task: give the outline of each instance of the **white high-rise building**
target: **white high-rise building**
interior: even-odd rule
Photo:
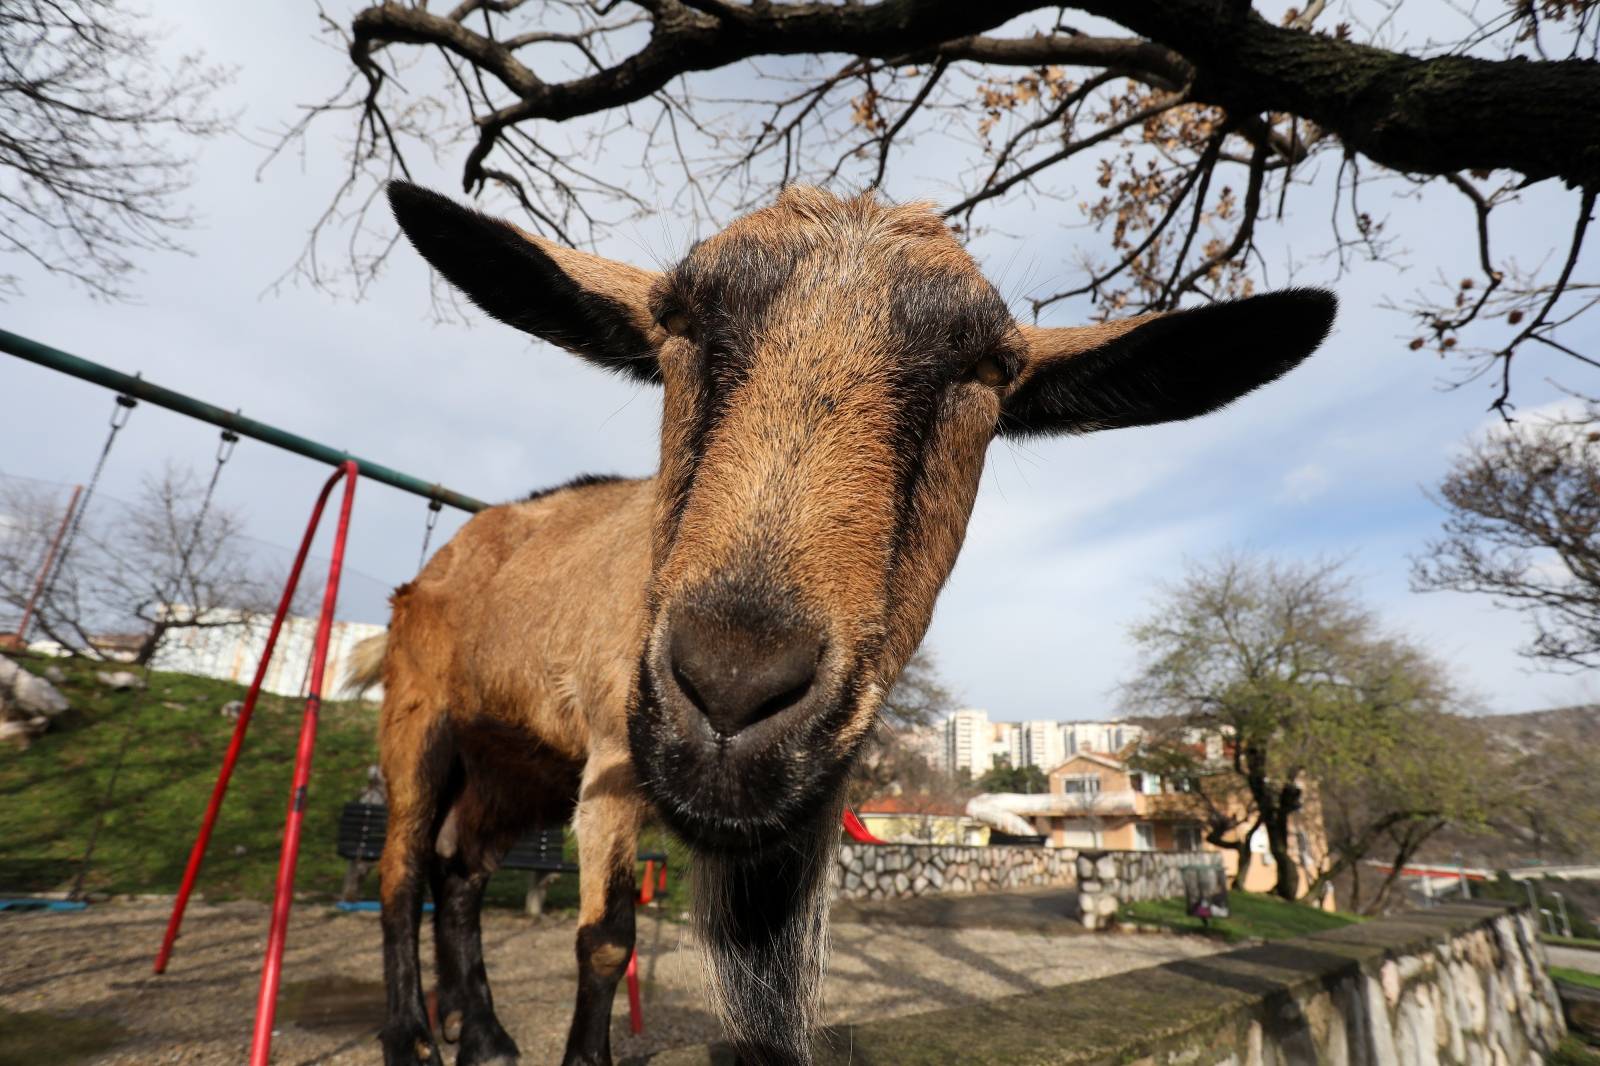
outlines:
[[[987,712],[979,709],[964,709],[953,712],[945,722],[946,767],[951,772],[969,771],[976,774],[984,771],[974,767],[982,767],[986,759],[989,741],[992,734]]]
[[[1081,751],[1115,756],[1144,735],[1141,727],[1117,721],[1073,722],[1038,720],[1011,723],[991,721],[985,709],[967,708],[955,711],[918,738],[917,747],[935,768],[957,773],[965,771],[977,778],[1002,759],[1014,767],[1033,766],[1047,773]]]
[[[1065,722],[1060,725],[1066,755],[1070,756],[1083,752],[1111,755],[1116,755],[1129,745],[1137,742],[1145,735],[1142,727],[1117,721],[1091,721],[1087,722]]]
[[[952,772],[969,771],[975,778],[994,767],[997,758],[1010,759],[1015,727],[1008,723],[991,723],[987,710],[968,708],[953,712],[945,722],[945,767]]]
[[[1066,742],[1060,723],[1055,721],[1037,720],[1017,723],[1013,728],[1011,748],[1011,764],[1016,767],[1033,766],[1047,773],[1065,761],[1067,755]]]

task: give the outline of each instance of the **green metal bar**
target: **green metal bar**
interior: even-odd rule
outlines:
[[[350,460],[357,462],[362,476],[473,514],[491,505],[378,464],[143,380],[4,330],[0,328],[0,351],[63,373],[76,377],[327,464],[336,466]]]

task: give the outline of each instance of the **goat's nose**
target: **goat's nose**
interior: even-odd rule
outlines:
[[[673,683],[704,716],[714,731],[726,738],[803,700],[812,687],[821,657],[822,640],[813,630],[793,626],[763,626],[756,630],[730,627],[710,613],[689,607],[675,612],[669,636],[668,657]]]

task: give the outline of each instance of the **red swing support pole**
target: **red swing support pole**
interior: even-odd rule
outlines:
[[[344,489],[311,662],[309,695],[305,707],[289,801],[250,1054],[250,1066],[267,1066],[302,826],[321,700],[327,654],[359,466],[347,459],[327,481],[319,495],[287,581],[258,666],[236,724],[186,869],[153,971],[159,974],[165,971],[189,900],[268,668],[326,504],[335,486],[344,479]]]

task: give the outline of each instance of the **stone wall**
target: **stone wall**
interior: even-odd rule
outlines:
[[[1190,852],[1094,851],[1084,850],[1077,855],[1076,866],[1080,913],[1084,925],[1089,929],[1106,928],[1113,924],[1122,903],[1184,896],[1184,887],[1180,871],[1184,866],[1199,865],[1222,866],[1217,853]]]
[[[846,843],[840,847],[832,877],[836,899],[892,899],[943,893],[963,893],[1048,887],[1071,887],[1077,885],[1076,850],[1015,846],[978,846],[903,844],[881,845]]]
[[[1501,904],[1452,904],[1309,936],[959,1007],[839,1028],[820,1034],[814,1044],[817,1066],[926,1066],[937,1063],[983,1063],[987,1066],[1302,1066],[1519,1066],[1539,1063],[1559,1042],[1565,1029],[1536,929],[1526,912]],[[665,1052],[651,1060],[653,1066],[701,1066],[731,1062],[726,1049],[702,1047]]]
[[[1121,902],[1183,896],[1180,867],[1197,864],[1221,864],[1215,853],[1183,852],[1084,851],[1021,846],[885,845],[846,843],[841,846],[833,875],[835,898],[883,900],[934,894],[965,893],[1055,887],[1079,889],[1082,916],[1089,929],[1110,925]]]

